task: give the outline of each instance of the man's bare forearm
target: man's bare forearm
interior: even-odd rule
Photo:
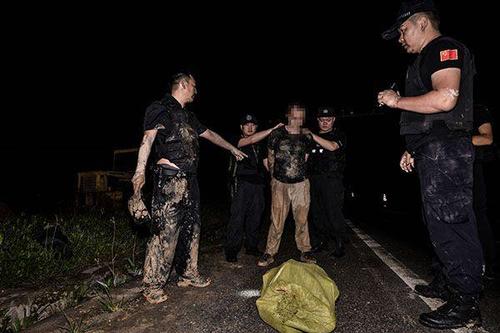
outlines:
[[[152,145],[154,141],[157,131],[158,130],[149,130],[151,131],[146,131],[144,135],[139,149],[137,166],[136,169],[136,174],[141,173],[145,173],[145,170],[147,163],[151,150]]]
[[[250,136],[245,138],[241,138],[238,143],[238,148],[248,145],[257,143],[259,142],[268,136],[275,128],[275,127],[269,129],[258,132]]]
[[[236,148],[224,139],[218,134],[215,132],[208,129],[200,135],[202,137],[208,140],[214,144],[223,148],[230,151]]]

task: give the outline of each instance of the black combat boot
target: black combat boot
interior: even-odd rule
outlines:
[[[477,296],[452,294],[448,302],[432,312],[421,314],[419,318],[420,323],[425,326],[437,329],[453,329],[463,327],[479,327],[482,323],[481,315],[479,309],[479,297]]]
[[[450,292],[447,286],[445,278],[442,274],[438,274],[429,285],[416,285],[414,289],[415,293],[422,296],[430,298],[439,298],[445,301],[449,300],[450,296]]]

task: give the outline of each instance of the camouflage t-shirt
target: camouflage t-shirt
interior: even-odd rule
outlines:
[[[190,173],[196,173],[199,159],[199,149],[198,136],[208,129],[201,124],[193,113],[184,109],[171,95],[167,95],[163,100],[155,102],[146,109],[144,124],[144,130],[158,129],[154,144],[154,150],[156,159],[153,163],[162,158],[166,158],[171,162],[175,164],[183,171]]]
[[[274,152],[274,160],[273,177],[283,183],[295,183],[303,181],[306,179],[306,155],[312,142],[312,139],[310,135],[298,134],[290,134],[284,126],[273,131],[270,135],[268,141],[268,148]]]

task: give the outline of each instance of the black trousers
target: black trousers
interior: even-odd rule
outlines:
[[[486,185],[484,177],[483,166],[482,162],[474,162],[474,210],[477,222],[477,226],[486,264],[492,268],[499,265],[498,261],[496,245],[494,235],[487,214],[487,206]]]
[[[231,203],[230,218],[227,227],[227,232],[225,250],[227,254],[233,255],[238,253],[241,248],[243,243],[243,239],[245,239],[245,247],[248,251],[257,249],[258,241],[258,233],[265,205],[264,192],[264,184],[254,184],[244,181],[239,181]]]
[[[424,144],[413,154],[420,181],[424,217],[432,245],[441,267],[441,271],[450,285],[460,293],[468,295],[478,295],[480,291],[483,260],[481,245],[479,240],[473,206],[473,164],[474,154],[470,137],[451,137]]]
[[[311,244],[312,247],[318,246],[322,241],[325,245],[331,240],[344,237],[346,227],[343,213],[344,195],[343,179],[339,176],[323,175],[315,175],[310,177],[310,195],[311,201],[310,205],[309,224]]]

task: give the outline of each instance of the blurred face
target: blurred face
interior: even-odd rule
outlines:
[[[305,118],[305,109],[297,106],[294,106],[289,112],[287,116],[288,120],[288,125],[292,127],[300,127],[304,124]]]
[[[257,125],[253,123],[250,122],[240,126],[241,129],[244,137],[248,137],[256,133],[257,127]]]
[[[407,53],[419,53],[421,49],[422,41],[424,35],[417,21],[413,20],[410,18],[403,23],[402,23],[399,29],[400,36],[398,40]]]
[[[319,117],[318,119],[317,117],[318,125],[318,126],[321,132],[327,132],[331,130],[332,130],[335,118],[336,117]]]

